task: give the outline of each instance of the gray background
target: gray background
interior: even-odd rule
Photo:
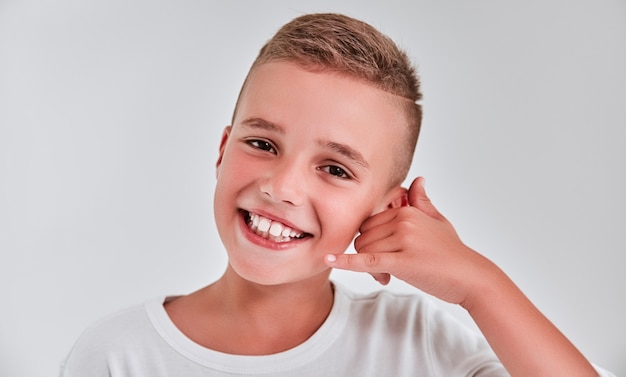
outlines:
[[[425,175],[432,200],[456,227],[464,241],[498,263],[556,325],[596,363],[625,376],[626,327],[625,240],[626,10],[625,1],[460,1],[352,2],[256,1],[34,1],[0,0],[0,331],[0,376],[56,376],[59,364],[83,329],[103,315],[158,295],[188,293],[218,278],[227,263],[214,228],[211,202],[214,183],[214,166],[221,129],[228,123],[239,87],[259,47],[282,23],[310,11],[339,11],[364,19],[394,38],[417,63],[423,78],[425,121],[411,175]],[[378,289],[369,275],[335,273],[335,278],[356,290]],[[444,305],[464,322],[472,324],[463,310]],[[395,281],[390,290],[415,291]]]

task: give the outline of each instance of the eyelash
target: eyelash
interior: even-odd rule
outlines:
[[[319,167],[318,170],[321,170],[335,177],[342,179],[348,180],[352,179],[352,177],[345,169],[335,165],[324,165],[326,166]],[[332,172],[333,168],[335,170],[339,170],[339,174],[333,174]]]
[[[276,154],[277,153],[276,149],[271,142],[265,140],[259,139],[250,139],[252,140],[247,140],[246,143],[252,147],[259,150],[269,152]],[[260,145],[262,144],[263,146]]]
[[[349,180],[353,179],[346,169],[336,165],[325,165],[317,168],[317,169],[326,173],[334,177],[345,180]],[[275,154],[278,152],[272,143],[266,140],[258,139],[251,139],[244,141],[253,148],[263,151],[268,152]]]

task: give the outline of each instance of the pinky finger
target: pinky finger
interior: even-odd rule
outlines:
[[[391,275],[388,273],[370,273],[370,274],[376,281],[382,285],[388,285],[391,279]]]

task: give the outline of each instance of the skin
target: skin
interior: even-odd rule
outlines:
[[[232,126],[225,129],[220,146],[214,209],[217,227],[229,257],[229,264],[223,276],[212,285],[167,303],[165,308],[176,325],[191,339],[208,348],[229,353],[259,355],[281,352],[302,343],[318,329],[331,309],[334,294],[328,278],[331,267],[370,273],[384,285],[394,276],[436,297],[463,306],[475,321],[510,374],[514,376],[596,376],[594,369],[568,340],[544,317],[497,266],[462,242],[449,222],[437,210],[426,195],[422,178],[416,178],[410,188],[390,187],[393,158],[389,157],[403,136],[404,119],[397,109],[394,96],[359,81],[329,73],[311,73],[287,62],[272,62],[256,67],[242,93],[239,109]],[[246,225],[245,214],[248,210],[281,221],[306,234],[304,238],[284,243],[272,242],[253,234]],[[358,254],[342,254],[353,240]]]
[[[413,181],[407,195],[408,204],[399,208],[393,208],[372,217],[363,223],[360,234],[354,242],[358,255],[326,255],[327,264],[332,267],[372,273],[378,276],[392,275],[403,280],[425,292],[448,302],[460,305],[465,308],[476,323],[511,376],[598,376],[592,366],[572,344],[525,296],[503,271],[486,258],[462,243],[452,226],[443,215],[439,213],[425,193],[423,178],[419,177]]]
[[[401,198],[406,190],[388,185],[394,164],[388,154],[403,134],[404,118],[397,110],[397,99],[392,95],[361,82],[329,73],[310,73],[293,64],[274,62],[255,68],[244,89],[233,125],[224,129],[217,166],[217,182],[214,201],[215,217],[220,236],[228,254],[229,264],[224,275],[215,283],[197,292],[168,303],[166,309],[177,326],[194,341],[215,350],[240,354],[270,354],[291,348],[305,341],[323,323],[332,306],[333,292],[328,277],[331,270],[323,258],[328,253],[343,253],[353,240],[363,222]],[[307,234],[306,238],[286,243],[273,243],[252,234],[244,222],[245,210],[285,223]]]

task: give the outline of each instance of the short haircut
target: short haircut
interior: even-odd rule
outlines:
[[[286,24],[262,47],[248,74],[262,64],[274,61],[288,61],[314,72],[331,72],[364,81],[384,91],[398,96],[398,103],[405,113],[407,121],[407,133],[402,146],[395,154],[394,171],[392,172],[391,185],[394,186],[402,183],[406,177],[410,168],[421,125],[422,115],[421,105],[417,103],[421,98],[419,78],[406,53],[399,48],[391,39],[367,23],[344,15],[328,13],[302,15]],[[246,78],[239,95],[233,116],[234,121],[241,95],[249,78]]]

